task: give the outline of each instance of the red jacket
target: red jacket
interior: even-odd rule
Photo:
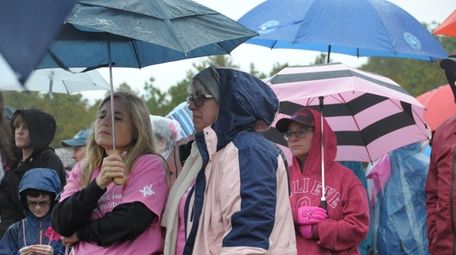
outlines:
[[[324,119],[324,127],[325,177],[327,212],[329,218],[318,224],[313,224],[313,234],[316,238],[312,240],[304,239],[297,230],[296,238],[298,254],[318,255],[323,254],[359,254],[358,246],[368,233],[369,223],[369,211],[366,192],[362,184],[353,172],[335,161],[336,153],[336,136]],[[304,206],[320,206],[321,184],[320,113],[311,109],[315,125],[314,132],[311,144],[311,149],[301,170],[296,157],[293,158],[293,163],[290,169],[290,188],[291,192],[290,199],[293,215],[296,215],[297,208]]]
[[[432,144],[432,148],[429,169],[426,186],[427,200],[426,204],[429,247],[431,254],[436,254],[440,255],[449,254],[456,254],[455,236],[456,230],[456,182],[455,163],[456,157],[454,157],[456,142],[456,115],[443,123],[435,132]]]

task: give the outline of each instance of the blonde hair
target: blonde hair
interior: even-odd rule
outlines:
[[[133,136],[132,145],[125,159],[127,170],[126,174],[127,178],[136,159],[142,155],[147,154],[154,154],[159,155],[156,151],[153,144],[153,139],[152,128],[149,117],[149,112],[147,107],[143,100],[136,96],[126,92],[116,92],[114,95],[114,100],[121,100],[126,106],[127,111],[131,118],[133,129]],[[104,148],[97,144],[95,140],[95,130],[96,120],[92,126],[92,131],[87,141],[86,158],[86,162],[83,167],[83,187],[86,187],[90,183],[93,172],[98,168],[101,167],[102,161],[106,154]],[[97,114],[98,114],[103,105],[110,102],[110,96],[107,96],[100,104],[97,109]]]

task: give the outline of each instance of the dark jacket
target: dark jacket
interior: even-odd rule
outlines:
[[[57,173],[63,186],[65,182],[65,173],[63,165],[61,161],[49,145],[54,138],[56,127],[55,119],[47,113],[33,109],[26,110],[18,110],[14,113],[12,123],[16,119],[18,115],[21,115],[28,127],[30,133],[33,150],[32,155],[24,161],[18,161],[12,169],[6,172],[0,184],[0,235],[2,235],[11,224],[23,218],[24,216],[17,196],[19,183],[23,175],[29,170],[33,168],[47,168],[54,169]],[[19,160],[22,158],[21,155],[17,155]]]
[[[431,155],[428,175],[425,189],[427,196],[426,202],[429,248],[430,254],[456,254],[456,237],[456,171],[455,158],[456,134],[455,130],[456,124],[456,116],[445,121],[439,128],[437,128],[433,137]]]
[[[19,254],[19,249],[34,244],[47,244],[52,246],[54,250],[54,254],[64,254],[64,246],[57,235],[51,235],[52,232],[50,228],[51,224],[51,214],[52,206],[49,210],[49,212],[44,218],[36,218],[30,211],[26,203],[26,197],[24,191],[31,189],[45,191],[53,194],[52,202],[55,203],[55,197],[61,192],[61,184],[58,176],[54,170],[46,168],[36,168],[27,172],[22,179],[19,188],[19,196],[24,213],[27,216],[22,220],[11,225],[0,241],[0,255]]]

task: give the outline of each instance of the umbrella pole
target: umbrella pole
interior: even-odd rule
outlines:
[[[48,94],[51,99],[52,99],[53,88],[54,78],[54,73],[52,70],[49,75],[49,90]]]
[[[327,59],[327,63],[330,63],[330,57],[331,49],[331,45],[328,46]]]
[[[321,180],[322,184],[321,201],[321,207],[325,209],[326,209],[326,204],[325,175],[325,168],[324,147],[324,129],[323,122],[324,124],[323,117],[323,105],[324,97],[320,95],[319,99],[320,117],[320,122],[321,140],[320,138],[321,146]]]
[[[113,80],[112,69],[111,50],[111,44],[109,40],[107,41],[108,51],[108,59],[109,65],[108,63],[109,68],[110,84],[110,99],[111,119],[111,123],[112,129],[111,127],[112,137],[112,150],[115,151],[116,149],[116,132],[115,123],[114,94],[114,89]]]

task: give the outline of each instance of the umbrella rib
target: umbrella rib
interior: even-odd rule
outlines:
[[[415,114],[422,123],[425,123],[425,120],[420,117],[420,114],[416,113],[416,112],[412,106],[411,109],[414,114]],[[403,109],[401,105],[400,107],[395,101],[390,99],[390,98],[387,99],[390,101],[400,109],[404,110]],[[426,138],[427,136],[428,141],[430,141],[430,137],[425,132],[420,129],[419,129]],[[413,120],[416,124],[416,122],[413,116],[409,116],[413,119]]]
[[[139,68],[142,68],[142,65],[140,57],[139,52],[136,41],[135,40],[131,40],[132,47],[134,52],[135,58]]]
[[[168,17],[165,17],[163,20],[165,24],[169,30],[171,34],[174,38],[174,40],[179,46],[181,51],[182,51],[186,56],[188,52],[187,51],[182,45],[182,44],[179,39],[175,31],[172,27],[170,20]],[[161,13],[165,14],[165,12],[163,10],[162,4],[161,1],[156,1],[157,5],[160,10]]]

